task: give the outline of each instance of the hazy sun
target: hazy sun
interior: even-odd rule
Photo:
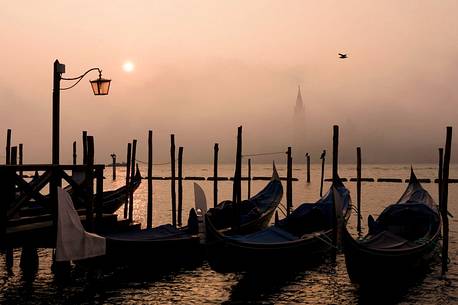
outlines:
[[[123,70],[126,72],[132,72],[134,69],[134,64],[132,62],[128,61],[124,63],[123,66]]]

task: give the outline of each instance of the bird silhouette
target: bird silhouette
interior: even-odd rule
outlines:
[[[338,53],[340,59],[343,59],[348,58],[347,55],[348,54],[342,53]]]

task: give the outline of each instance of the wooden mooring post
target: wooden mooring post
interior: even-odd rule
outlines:
[[[172,224],[175,228],[177,226],[176,199],[176,177],[175,166],[176,168],[175,161],[175,135],[171,133],[170,137],[171,143],[170,149],[171,165],[171,195],[172,217]]]
[[[443,210],[442,209],[442,200],[441,196],[442,194],[443,176],[443,163],[444,165],[443,159],[444,155],[443,148],[439,148],[439,160],[438,179],[438,199],[439,211]]]
[[[103,168],[96,168],[95,172],[96,184],[95,202],[96,216],[96,225],[100,224],[103,216],[103,188],[104,190],[103,183]]]
[[[309,183],[310,183],[310,154],[308,153],[306,153],[306,182]]]
[[[82,133],[82,137],[83,153],[82,151],[83,157],[83,164],[85,165],[87,164],[88,152],[87,134],[87,131],[83,131]]]
[[[219,145],[220,144],[216,143],[214,145],[214,157],[213,176],[214,179],[213,184],[213,195],[214,207],[216,207],[218,203],[218,159]]]
[[[12,148],[11,146],[11,165],[17,165],[17,156],[18,148],[17,146],[13,146]]]
[[[320,197],[324,196],[323,195],[323,188],[324,176],[325,162],[326,154],[326,150],[323,150],[322,155],[321,153],[320,159],[322,160],[321,169],[321,174],[320,191]]]
[[[7,129],[6,149],[5,156],[5,164],[7,165],[11,164],[11,141],[12,133],[11,129]]]
[[[248,194],[247,197],[248,199],[251,198],[251,158],[249,158],[248,161],[248,166],[247,183]]]
[[[130,184],[130,172],[131,160],[132,144],[130,143],[128,143],[127,148],[126,167],[126,191],[127,189],[126,200],[124,206],[124,219],[128,219],[128,210],[129,206],[130,190],[129,186]]]
[[[13,204],[15,197],[15,188],[13,183],[14,179],[14,171],[5,167],[0,169],[0,194],[2,194],[2,198],[0,206],[0,240],[3,241],[6,235],[7,219],[7,212],[9,207]],[[14,262],[13,251],[12,247],[6,247],[5,252],[5,264],[6,270],[8,274],[12,274],[12,270]],[[11,160],[8,158],[8,163]]]
[[[287,186],[286,190],[287,208],[287,216],[289,216],[292,210],[292,205],[293,207],[292,200],[292,154],[291,147],[288,147],[287,152]]]
[[[136,161],[136,151],[137,141],[135,138],[132,142],[132,149],[130,175],[130,177],[132,182],[134,175],[135,177]],[[129,214],[128,219],[129,217],[129,222],[133,223],[133,208],[134,202],[133,198],[134,192],[132,188],[132,183],[130,183],[129,186]]]
[[[93,181],[94,177],[94,159],[95,153],[94,140],[94,136],[87,136],[87,146],[88,152],[87,157],[86,186],[88,190],[87,194],[86,211],[86,230],[90,232],[94,231],[93,213],[94,207],[94,185]]]
[[[183,159],[183,147],[180,146],[178,152],[178,209],[177,213],[178,217],[177,222],[179,227],[183,226],[182,225],[182,215],[183,195],[183,174],[182,169],[183,163],[182,165]]]
[[[449,230],[448,207],[448,193],[449,173],[449,169],[451,154],[452,131],[452,127],[448,126],[446,130],[446,142],[445,146],[443,170],[441,203],[441,211],[443,226],[443,237],[442,260],[442,275],[445,275],[448,270],[448,264],[449,256],[448,258],[449,238]]]
[[[21,142],[18,147],[18,163],[19,165],[23,165],[23,145]],[[22,179],[23,175],[23,171],[21,169],[19,172],[19,175]]]
[[[361,164],[361,148],[357,146],[357,185],[356,183],[357,189],[357,231],[360,236],[362,232],[361,227],[361,169],[362,171]]]
[[[73,151],[72,156],[72,163],[73,165],[77,165],[77,142],[75,141],[73,142],[72,151]]]
[[[240,214],[241,190],[241,176],[242,154],[242,126],[239,126],[237,132],[237,142],[236,155],[235,168],[233,184],[233,206],[234,204],[233,213],[233,223],[232,228],[237,229],[240,224],[239,214]]]
[[[339,179],[338,174],[338,158],[339,136],[339,128],[336,124],[333,127],[333,142],[332,173],[333,185],[335,186],[338,179]],[[338,218],[336,207],[336,198],[334,198],[332,211],[333,217],[332,216],[333,222],[333,240],[334,250],[336,250],[339,244],[339,230],[337,216]]]
[[[148,130],[148,171],[147,176],[148,174],[147,181],[148,179],[147,208],[147,229],[151,229],[153,224],[153,191],[152,178],[153,156],[153,134],[152,130]]]
[[[112,179],[115,180],[116,180],[116,157],[117,157],[115,153],[113,153],[110,155],[112,159]]]

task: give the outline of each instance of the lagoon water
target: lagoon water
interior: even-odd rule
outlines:
[[[335,263],[327,262],[307,270],[299,270],[295,273],[281,276],[268,271],[262,275],[242,273],[217,274],[205,263],[196,269],[177,271],[169,274],[147,277],[125,276],[115,273],[105,274],[95,282],[88,283],[86,276],[75,271],[68,282],[63,283],[55,279],[50,269],[52,251],[48,249],[39,249],[40,264],[38,272],[33,279],[24,278],[19,267],[20,251],[15,251],[14,275],[8,275],[5,271],[4,255],[0,259],[0,303],[11,304],[234,304],[458,304],[458,184],[449,184],[449,211],[457,217],[450,219],[450,259],[449,272],[446,279],[440,277],[440,261],[432,263],[430,272],[417,283],[401,291],[360,291],[351,283],[346,272],[344,256],[339,254]],[[395,202],[405,189],[407,183],[378,183],[364,182],[362,186],[362,203],[363,229],[366,229],[366,219],[369,214],[376,216],[389,204]],[[311,183],[305,183],[305,164],[294,164],[293,175],[300,180],[293,183],[293,202],[295,207],[304,202],[315,202],[319,196],[321,164],[312,164]],[[171,218],[170,195],[170,180],[154,180],[153,184],[154,190],[154,225],[169,223]],[[374,165],[363,165],[363,177],[384,178],[409,178],[410,165]],[[134,195],[135,204],[134,219],[144,225],[146,221],[147,184],[145,180]],[[185,180],[183,184],[184,224],[189,210],[194,204],[193,181]],[[212,165],[184,165],[184,176],[212,176]],[[418,178],[436,179],[437,175],[437,166],[433,164],[413,165]],[[124,168],[118,168],[118,180],[111,181],[111,168],[106,169],[105,189],[113,189],[124,184]],[[222,180],[219,184],[219,201],[232,198],[232,182]],[[252,164],[252,176],[270,176],[271,164]],[[196,181],[205,189],[209,206],[213,204],[213,181]],[[356,165],[340,165],[340,177],[350,178],[356,176]],[[154,167],[154,176],[169,176],[170,170],[169,165]],[[219,165],[219,176],[233,176],[233,165]],[[437,201],[437,183],[422,184]],[[267,181],[252,181],[252,195],[261,189]],[[356,182],[345,182],[356,204]],[[458,178],[458,166],[452,165],[450,178]],[[351,216],[349,227],[355,232],[356,219],[355,213]],[[247,198],[247,182],[242,180],[242,198]],[[285,165],[277,165],[280,175],[286,176]],[[325,176],[330,177],[330,166],[327,166]],[[146,176],[146,167],[140,166],[142,173]],[[324,192],[331,184],[325,183]],[[283,262],[271,262],[278,265]]]

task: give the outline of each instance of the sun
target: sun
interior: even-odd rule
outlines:
[[[123,69],[124,71],[129,73],[133,71],[135,67],[133,63],[130,61],[128,61],[123,64]]]

